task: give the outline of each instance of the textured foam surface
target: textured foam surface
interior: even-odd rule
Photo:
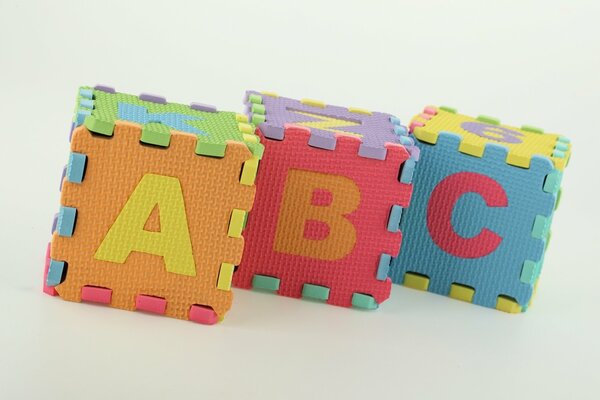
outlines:
[[[67,272],[63,282],[56,286],[56,290],[63,299],[80,302],[83,286],[111,289],[110,306],[130,310],[136,309],[136,295],[155,296],[165,299],[167,303],[165,315],[189,320],[192,305],[209,306],[220,319],[231,306],[232,291],[218,289],[217,283],[222,263],[239,264],[245,239],[228,236],[230,218],[234,209],[249,210],[253,203],[255,187],[240,184],[240,174],[245,162],[254,158],[243,142],[229,141],[223,158],[199,156],[195,152],[197,136],[172,130],[169,147],[148,146],[141,144],[142,127],[135,123],[116,121],[112,137],[93,134],[83,125],[73,131],[71,147],[73,152],[86,155],[88,163],[81,183],[64,180],[62,188],[61,204],[77,209],[72,237],[65,237],[55,232],[52,239],[51,259],[65,262]],[[178,181],[181,188],[190,237],[173,237],[173,246],[180,246],[182,240],[190,240],[195,270],[187,274],[167,271],[164,257],[143,250],[131,252],[122,263],[102,260],[98,250],[129,199],[144,177],[150,175]],[[144,227],[145,237],[151,239],[153,232],[163,233],[161,209],[157,208],[150,214]],[[118,243],[130,240],[125,230],[122,239],[116,238]],[[95,293],[99,291],[86,289],[86,293]],[[130,226],[131,234],[135,234],[135,227]]]
[[[311,128],[311,131],[331,136],[335,134],[345,134],[360,137],[363,143],[371,147],[385,147],[385,143],[400,143],[393,129],[393,124],[389,121],[393,116],[385,113],[364,111],[358,112],[352,112],[349,108],[323,104],[323,107],[317,106],[311,106],[309,102],[278,96],[261,96],[263,105],[268,112],[266,118],[268,124],[282,127],[286,124],[293,124]],[[247,96],[254,94],[260,96],[260,92],[248,91]],[[248,111],[252,114],[252,103],[250,103]]]
[[[482,305],[512,311],[525,310],[530,302],[541,269],[551,221],[558,194],[561,172],[570,154],[568,140],[558,135],[548,135],[532,131],[500,126],[496,120],[489,118],[475,119],[428,107],[423,114],[417,116],[411,125],[417,138],[422,160],[414,175],[414,196],[411,209],[400,223],[404,236],[402,252],[392,263],[389,276],[396,282]]]
[[[143,125],[151,123],[158,123],[175,131],[191,133],[197,136],[199,142],[208,146],[224,147],[228,141],[245,143],[254,155],[262,156],[262,147],[258,142],[246,140],[244,133],[252,133],[252,129],[237,120],[236,113],[216,110],[207,106],[200,107],[194,103],[190,106],[174,103],[168,103],[158,96],[144,95],[137,96],[115,92],[111,90],[101,90],[83,86],[79,91],[77,110],[74,120],[75,125],[81,125],[88,119],[87,125],[90,129],[93,124],[98,125],[112,124],[116,121],[127,121]]]
[[[261,170],[257,182],[256,206],[248,217],[245,235],[247,242],[242,261],[234,276],[234,285],[245,288],[253,287],[277,291],[281,295],[293,297],[316,297],[330,304],[374,308],[389,297],[391,282],[385,275],[378,279],[382,254],[397,255],[403,235],[398,229],[387,230],[392,206],[408,207],[413,185],[399,182],[400,169],[411,157],[394,132],[394,127],[399,127],[399,121],[386,114],[351,113],[342,107],[324,106],[316,101],[314,106],[298,101],[248,92],[248,106],[254,120],[261,121],[259,131],[267,156],[261,163]],[[302,113],[321,114],[325,110],[329,118],[348,119],[350,115],[361,124],[346,128],[329,125],[327,130],[297,122],[319,120]],[[360,156],[360,148],[366,142],[385,151],[383,160]],[[331,139],[326,146],[314,145],[314,137]],[[299,113],[286,110],[288,106],[303,111]]]
[[[454,133],[462,138],[458,151],[480,157],[487,143],[500,143],[508,149],[505,161],[509,164],[526,168],[530,167],[529,162],[534,155],[541,155],[549,157],[557,169],[562,171],[568,160],[570,153],[569,141],[566,137],[555,134],[548,134],[537,128],[525,126],[520,128],[504,125],[500,125],[500,121],[494,118],[481,116],[476,118],[458,114],[453,110],[441,109],[433,107],[427,107],[424,112],[413,119],[411,127],[415,136],[423,142],[435,144],[441,132],[447,132]]]

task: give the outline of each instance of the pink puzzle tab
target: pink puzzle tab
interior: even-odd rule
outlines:
[[[110,304],[112,296],[112,290],[107,288],[91,286],[83,286],[81,290],[81,300],[85,301],[104,304]]]
[[[167,302],[164,298],[152,296],[144,295],[136,295],[136,308],[137,310],[149,312],[159,314],[164,314],[166,309]]]
[[[189,315],[189,319],[193,321],[201,324],[210,325],[216,324],[218,321],[218,317],[214,310],[208,306],[196,305],[192,305],[190,309]]]

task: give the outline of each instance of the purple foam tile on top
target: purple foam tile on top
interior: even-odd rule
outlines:
[[[139,95],[139,99],[143,101],[147,101],[156,103],[161,104],[166,104],[167,102],[165,97],[148,93],[142,93]]]
[[[101,91],[108,93],[114,94],[116,92],[114,88],[110,86],[99,84],[93,87],[95,88],[93,89]]]
[[[207,112],[217,112],[217,110],[216,106],[201,103],[193,102],[190,104],[190,108],[194,109],[195,110]]]
[[[401,143],[399,136],[394,133],[394,123],[397,119],[390,114],[375,112],[368,114],[350,112],[347,108],[329,105],[322,107],[307,105],[298,100],[282,97],[265,96],[255,91],[247,91],[246,99],[253,94],[260,95],[266,111],[265,115],[270,126],[282,127],[287,123],[308,127],[311,131],[311,137],[309,144],[313,146],[326,148],[331,147],[331,140],[325,141],[325,138],[335,138],[335,134],[346,134],[360,138],[362,145],[359,154],[366,157],[381,159],[386,157],[385,143]],[[328,126],[318,126],[318,122],[323,122]]]

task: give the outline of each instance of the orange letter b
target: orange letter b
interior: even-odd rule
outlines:
[[[360,201],[360,190],[354,181],[343,176],[326,174],[303,170],[291,169],[288,173],[284,189],[274,242],[274,251],[325,260],[336,260],[347,256],[354,248],[356,241],[356,231],[353,225],[345,216],[358,208]],[[315,222],[327,225],[328,231],[324,238],[306,238],[305,229],[307,222]],[[325,192],[330,195],[330,200],[327,205],[314,204],[313,197],[320,191]]]

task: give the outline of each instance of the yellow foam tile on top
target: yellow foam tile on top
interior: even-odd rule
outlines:
[[[554,153],[555,147],[560,136],[556,134],[546,134],[506,125],[497,125],[475,118],[438,109],[437,114],[428,120],[421,115],[417,116],[412,120],[422,122],[424,126],[414,128],[414,134],[420,140],[435,145],[440,132],[448,132],[456,134],[463,138],[459,150],[464,153],[480,157],[483,155],[486,144],[491,143],[496,143],[508,147],[508,155],[506,161],[509,164],[525,168],[529,167],[532,156],[541,155],[548,157],[558,170],[563,170],[570,155],[570,145],[565,153],[565,157],[557,157]]]

